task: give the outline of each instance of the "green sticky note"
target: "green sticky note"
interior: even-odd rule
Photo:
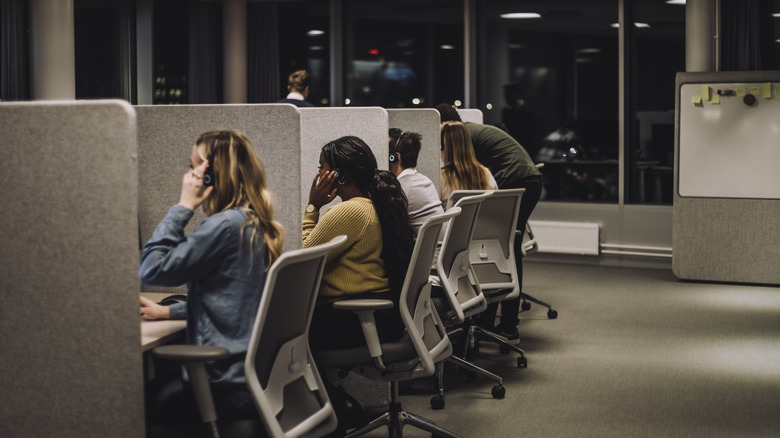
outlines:
[[[694,104],[700,104],[702,101],[702,96],[700,95],[696,95],[692,96],[691,102]]]
[[[744,97],[746,93],[745,88],[743,88],[739,87],[741,88],[736,88],[736,95],[739,97]]]
[[[701,98],[704,100],[710,100],[710,87],[707,85],[701,85]]]
[[[720,104],[720,95],[716,93],[714,93],[711,98],[710,101],[712,105]]]
[[[765,83],[763,84],[762,85],[762,97],[768,99],[772,97],[771,94],[771,83]]]
[[[760,96],[760,87],[758,86],[751,86],[750,89],[750,94],[754,95],[755,96]]]

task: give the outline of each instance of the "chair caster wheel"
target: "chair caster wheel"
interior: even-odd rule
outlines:
[[[444,408],[445,406],[445,402],[443,396],[435,396],[431,398],[430,403],[432,409],[436,410],[440,410]]]
[[[549,319],[556,319],[558,315],[558,312],[552,309],[550,309],[547,313],[548,320]]]
[[[527,358],[524,356],[520,357],[518,357],[517,362],[517,367],[520,368],[527,368]]]
[[[476,372],[469,371],[468,373],[467,371],[466,378],[467,382],[476,382],[477,380],[477,376]]]
[[[523,301],[521,305],[521,309],[524,311],[526,311],[530,310],[531,306],[531,303],[527,301]]]
[[[500,385],[497,385],[492,388],[492,396],[495,398],[501,399],[505,397],[505,393],[506,391],[504,387]]]
[[[499,350],[500,354],[507,354],[511,351],[509,347],[502,345],[500,345]]]

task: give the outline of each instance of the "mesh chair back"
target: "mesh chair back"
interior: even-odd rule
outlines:
[[[487,306],[486,300],[474,276],[469,257],[471,241],[475,224],[482,202],[489,197],[492,192],[488,191],[483,193],[462,198],[454,205],[461,208],[461,213],[452,219],[445,233],[439,257],[436,266],[442,284],[454,312],[453,324],[460,324],[468,317],[485,310]]]
[[[444,224],[449,221],[460,213],[460,207],[454,207],[444,213],[430,217],[423,224],[418,233],[411,259],[410,267],[407,273],[401,294],[400,305],[400,313],[411,339],[421,359],[422,373],[431,376],[435,370],[435,363],[452,354],[452,348],[443,325],[431,301],[431,286],[429,282],[430,268],[438,242],[438,236]]]
[[[336,417],[312,358],[308,343],[308,332],[328,252],[346,240],[346,236],[338,236],[328,243],[315,247],[286,252],[273,264],[268,273],[245,363],[247,384],[270,435],[276,437],[311,436],[323,436],[336,428]]]
[[[478,281],[489,302],[491,294],[495,291],[503,291],[502,299],[513,298],[519,294],[519,287],[515,259],[514,244],[521,200],[525,188],[497,190],[482,203],[476,222],[470,246],[470,259]],[[484,191],[461,190],[453,192],[449,202],[480,193]]]

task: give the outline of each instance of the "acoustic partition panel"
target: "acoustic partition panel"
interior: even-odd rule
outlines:
[[[780,180],[777,163],[780,159],[780,71],[754,72],[677,73],[673,234],[673,271],[678,278],[693,280],[780,284],[780,270],[776,269],[780,256]]]
[[[440,194],[440,115],[436,109],[388,109],[389,127],[422,134],[422,144],[417,163],[417,170],[424,175],[431,179]]]
[[[268,186],[274,196],[274,217],[284,226],[286,235],[284,249],[300,248],[301,232],[301,216],[304,205],[300,205],[300,114],[295,106],[287,104],[270,104],[266,105],[194,105],[136,106],[138,120],[140,245],[145,244],[170,207],[179,202],[183,173],[188,172],[192,147],[202,133],[214,130],[234,129],[246,135],[265,166]],[[188,225],[187,232],[195,228],[205,217],[200,208]],[[144,290],[155,290],[144,286]]]
[[[481,110],[477,109],[457,109],[458,112],[463,122],[469,122],[482,124],[484,119],[483,118],[483,114]]]
[[[3,436],[110,437],[143,437],[145,432],[141,344],[138,311],[138,238],[136,129],[134,110],[124,101],[101,101],[0,103],[0,129],[3,133],[3,158],[0,162],[0,193],[4,204],[0,212],[0,267],[0,301],[0,383],[4,399],[0,406],[0,421]]]
[[[324,145],[343,136],[355,136],[361,138],[373,151],[380,169],[388,169],[388,114],[386,110],[380,107],[354,107],[352,108],[301,108],[301,157],[299,173],[302,190],[300,196],[300,201],[303,206],[307,205],[309,192],[314,177],[318,170],[320,152]],[[300,218],[303,213],[302,207],[298,214]],[[302,245],[299,238],[298,246]],[[322,211],[327,211],[328,205]],[[337,197],[336,202],[341,202]]]

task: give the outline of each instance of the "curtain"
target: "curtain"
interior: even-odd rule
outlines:
[[[721,71],[732,71],[765,70],[777,68],[777,61],[773,60],[772,51],[773,37],[774,33],[772,11],[770,2],[766,0],[722,0],[721,7],[721,18],[722,50]]]
[[[222,11],[220,2],[197,2],[190,3],[189,50],[189,97],[187,104],[206,104],[221,103],[223,98],[222,79]]]
[[[276,2],[256,2],[248,4],[247,48],[248,52],[247,57],[248,80],[247,97],[249,103],[267,103],[274,102],[283,97],[279,88],[279,60],[278,15]]]
[[[29,41],[28,37],[29,19],[27,0],[0,0],[0,100],[6,101],[21,100],[29,100],[31,96],[30,90]]]

